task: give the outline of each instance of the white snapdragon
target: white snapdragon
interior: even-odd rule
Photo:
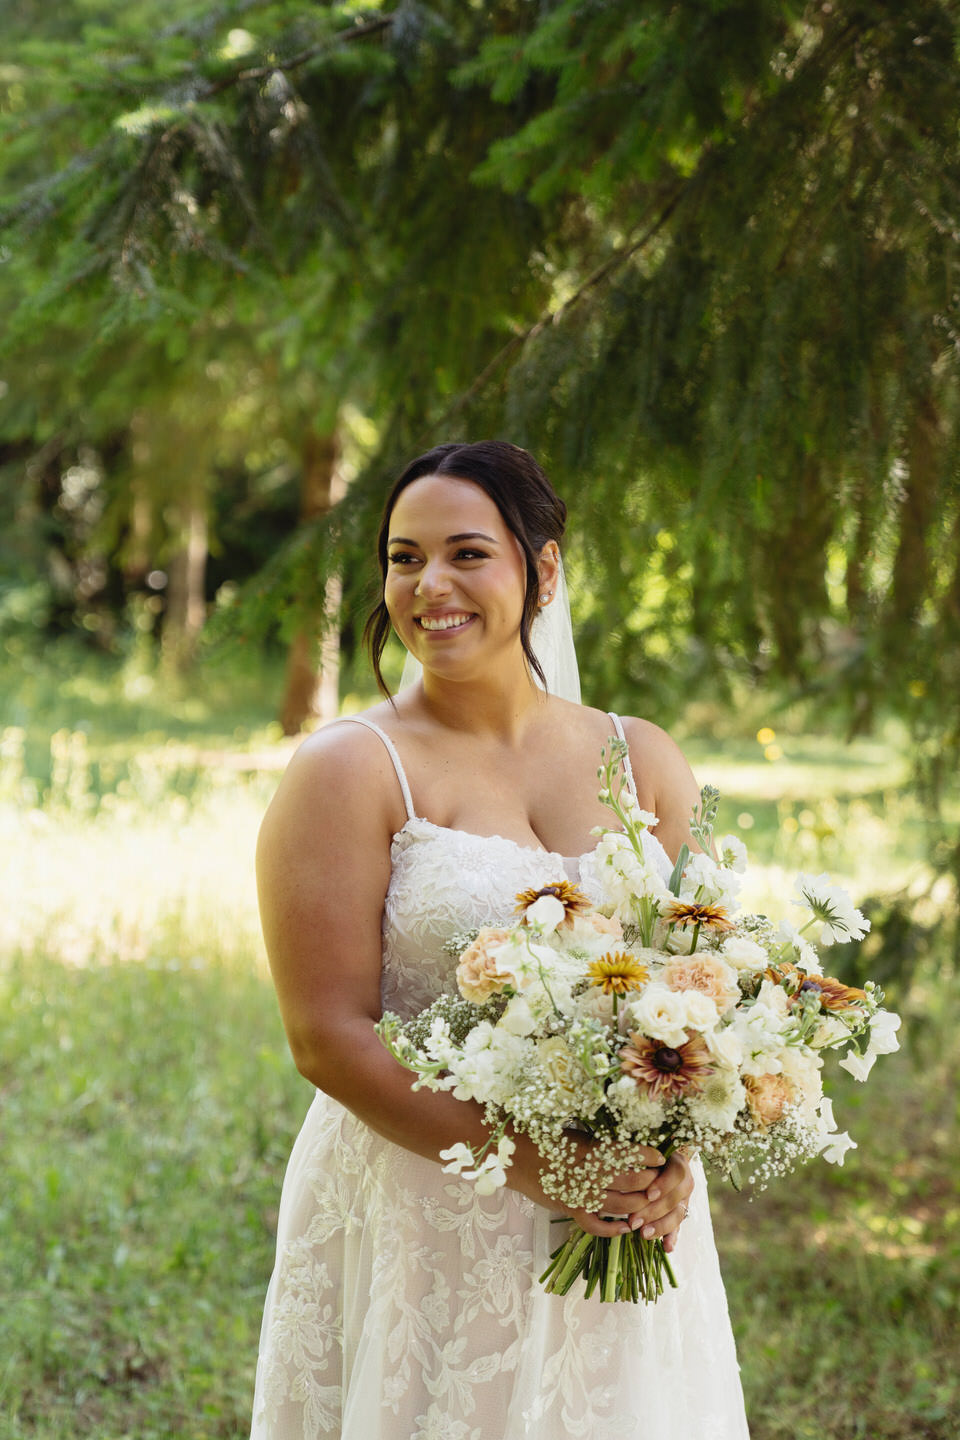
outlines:
[[[852,940],[861,940],[870,928],[870,923],[859,910],[853,906],[850,896],[843,888],[832,883],[826,872],[816,876],[802,874],[797,877],[794,887],[803,898],[792,903],[808,909],[820,926],[820,942],[825,945]]]
[[[592,867],[596,873],[605,902],[621,920],[630,919],[634,912],[638,901],[647,898],[658,900],[670,898],[670,891],[656,867],[651,863],[637,856],[627,837],[618,833],[608,832],[602,835],[592,859]]]

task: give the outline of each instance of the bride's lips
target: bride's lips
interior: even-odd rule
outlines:
[[[458,633],[468,625],[476,617],[472,612],[450,611],[438,613],[418,615],[414,616],[414,622],[424,633],[435,635]]]

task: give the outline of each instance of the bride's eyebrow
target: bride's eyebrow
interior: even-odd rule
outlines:
[[[457,543],[474,539],[484,540],[494,545],[498,543],[496,539],[482,532],[465,532],[447,536],[447,543]],[[394,536],[388,541],[388,545],[405,545],[418,547],[418,541],[404,537]]]

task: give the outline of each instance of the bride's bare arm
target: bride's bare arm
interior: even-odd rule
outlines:
[[[381,1012],[381,921],[390,872],[390,842],[404,819],[393,768],[380,740],[358,727],[346,725],[320,732],[304,742],[290,764],[263,821],[257,848],[258,891],[265,942],[291,1052],[300,1073],[390,1141],[432,1160],[459,1139],[475,1145],[486,1137],[480,1107],[445,1094],[411,1090],[411,1075],[388,1054],[373,1031]],[[667,1232],[675,1206],[657,1215],[678,1188],[674,1178],[648,1168],[618,1179],[607,1198],[605,1213],[630,1217],[613,1222],[577,1213],[577,1219],[596,1234],[612,1235],[644,1223],[649,1211],[659,1234]],[[510,1186],[556,1211],[539,1185],[540,1157],[526,1137],[518,1136],[515,1157],[507,1172]],[[667,1192],[648,1204],[647,1187],[667,1180]]]

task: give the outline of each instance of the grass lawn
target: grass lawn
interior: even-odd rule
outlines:
[[[68,714],[53,709],[42,666],[29,703],[8,688],[0,706],[0,1229],[0,1440],[210,1440],[247,1435],[257,1338],[283,1166],[311,1093],[288,1057],[258,936],[251,875],[255,830],[277,774],[249,758],[275,743],[253,681],[246,698],[167,697],[148,686],[119,706],[115,679],[78,672]],[[839,1076],[837,1116],[860,1143],[842,1169],[816,1165],[752,1200],[714,1186],[715,1223],[739,1347],[754,1440],[951,1440],[960,1435],[960,1187],[956,1147],[959,989],[930,953],[900,1003],[908,1017],[907,1042],[899,1055],[884,1058],[867,1088]],[[901,792],[902,764],[894,746],[877,740],[849,753],[837,742],[804,735],[771,762],[750,737],[719,750],[694,736],[690,748],[699,775],[723,786],[726,829],[749,816],[743,835],[757,859],[757,891],[784,914],[783,877],[805,867],[844,873],[856,896],[923,873],[923,824]]]

